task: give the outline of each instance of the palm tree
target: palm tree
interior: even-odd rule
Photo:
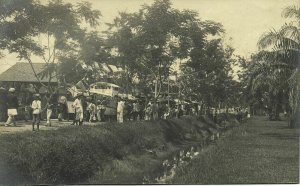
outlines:
[[[257,60],[254,56],[251,64],[248,68],[248,72],[246,81],[247,81],[248,88],[247,92],[249,93],[248,101],[251,101],[250,105],[255,105],[259,104],[265,108],[269,114],[271,120],[280,120],[279,115],[280,109],[285,108],[285,102],[287,95],[288,88],[287,80],[289,76],[288,72],[290,71],[286,69],[287,66],[283,64],[275,63],[268,60]]]
[[[299,110],[300,86],[299,72],[300,50],[300,11],[299,7],[294,6],[290,6],[285,8],[282,14],[285,18],[293,18],[292,22],[288,24],[284,24],[278,31],[272,30],[261,37],[258,43],[260,49],[271,49],[271,50],[263,52],[263,56],[267,61],[271,61],[273,64],[271,65],[273,72],[270,74],[276,75],[275,72],[279,69],[284,70],[287,75],[285,80],[280,83],[277,83],[270,85],[279,90],[283,83],[287,83],[286,92],[288,96],[290,109],[290,126],[295,128],[297,118],[297,114]]]

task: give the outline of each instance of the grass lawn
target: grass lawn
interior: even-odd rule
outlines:
[[[299,130],[293,129],[289,129],[285,121],[268,121],[266,117],[254,117],[240,127],[233,129],[228,136],[221,139],[215,144],[205,150],[187,166],[180,168],[177,172],[172,182],[174,184],[239,184],[243,183],[247,184],[262,183],[299,183]]]

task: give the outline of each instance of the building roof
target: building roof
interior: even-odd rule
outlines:
[[[38,82],[38,81],[34,74],[30,64],[28,63],[18,62],[7,70],[0,74],[0,81],[5,82]],[[37,74],[39,74],[42,72],[45,67],[45,63],[32,63],[33,66]],[[42,79],[40,78],[41,83],[42,82],[48,82],[49,79],[46,77]],[[57,79],[52,77],[51,82],[57,82]]]
[[[95,86],[96,85],[101,86],[102,85],[109,86],[115,88],[119,88],[119,86],[111,83],[105,82],[97,82],[90,85],[91,86]]]

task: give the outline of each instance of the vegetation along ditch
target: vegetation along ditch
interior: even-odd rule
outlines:
[[[92,184],[95,183],[131,183],[135,184],[148,183],[168,183],[170,179],[174,176],[177,167],[183,166],[199,154],[202,149],[218,138],[223,133],[229,129],[239,124],[234,115],[226,114],[219,114],[216,124],[205,115],[198,118],[190,116],[185,116],[179,119],[174,118],[169,120],[145,121],[120,124],[112,123],[95,126],[67,127],[49,131],[41,131],[38,133],[27,132],[1,135],[0,140],[1,149],[0,154],[1,165],[5,166],[12,172],[0,170],[0,174],[7,174],[6,179],[8,180],[11,175],[14,179],[7,182],[20,184],[33,183],[61,184],[84,183]]]

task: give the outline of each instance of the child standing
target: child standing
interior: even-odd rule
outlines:
[[[33,111],[33,117],[32,126],[32,130],[34,131],[36,130],[34,128],[36,123],[37,127],[37,131],[39,131],[40,117],[41,110],[41,106],[40,95],[38,94],[37,93],[34,97],[34,99],[31,106]]]

